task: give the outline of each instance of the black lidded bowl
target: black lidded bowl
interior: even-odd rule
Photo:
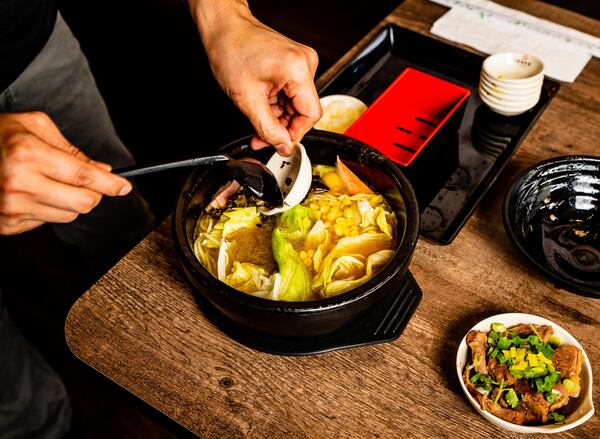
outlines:
[[[561,156],[544,161],[527,170],[516,179],[506,195],[503,211],[505,228],[511,240],[526,258],[558,286],[573,292],[600,298],[600,157],[586,156]]]
[[[255,331],[279,337],[313,337],[331,333],[345,326],[388,294],[397,282],[402,282],[415,247],[418,235],[419,215],[415,194],[410,183],[394,163],[376,150],[361,142],[342,135],[324,131],[312,130],[303,138],[302,143],[313,164],[334,165],[338,155],[357,175],[385,197],[398,216],[397,237],[397,246],[395,254],[386,266],[367,282],[352,290],[334,297],[306,302],[291,302],[277,301],[256,297],[236,290],[221,282],[207,271],[197,259],[192,250],[195,226],[199,216],[219,187],[226,183],[227,177],[220,166],[196,169],[186,180],[180,192],[173,217],[173,233],[179,258],[185,274],[197,291],[207,299],[223,314],[237,323]],[[220,150],[234,157],[254,157],[264,162],[274,153],[272,147],[255,152],[249,148],[250,136],[233,142]]]

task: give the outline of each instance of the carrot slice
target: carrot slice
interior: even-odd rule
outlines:
[[[373,191],[364,183],[342,162],[338,155],[336,163],[336,171],[341,179],[345,189],[350,195],[354,195],[360,193],[373,194]]]

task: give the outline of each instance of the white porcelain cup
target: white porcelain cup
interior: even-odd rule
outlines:
[[[540,59],[530,54],[509,52],[492,55],[483,62],[482,70],[493,78],[508,83],[516,83],[523,84],[536,82],[539,78],[543,77],[544,65]]]
[[[481,97],[484,97],[493,102],[500,105],[511,106],[522,106],[532,101],[538,102],[540,96],[540,92],[539,90],[531,94],[520,96],[516,96],[503,94],[499,94],[491,92],[484,87],[486,86],[480,85],[479,92]]]
[[[538,100],[534,100],[527,104],[520,107],[514,107],[499,105],[495,103],[480,95],[483,102],[493,111],[499,114],[506,116],[514,116],[519,115],[529,110],[534,107]]]
[[[532,82],[521,83],[517,82],[505,82],[493,77],[486,73],[482,69],[480,79],[484,79],[495,87],[516,92],[532,89],[537,87],[541,87],[543,83],[543,76]]]
[[[480,77],[479,94],[483,102],[493,111],[506,116],[515,116],[531,109],[539,100],[544,78],[544,66],[541,60],[533,55],[511,52],[490,55],[483,63]]]
[[[483,86],[488,92],[495,95],[516,98],[522,98],[526,96],[532,96],[535,94],[540,93],[541,87],[539,86],[520,89],[511,89],[503,86],[499,86],[489,81],[482,76],[480,79],[480,88]]]

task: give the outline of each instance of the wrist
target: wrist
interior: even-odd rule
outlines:
[[[188,0],[192,16],[196,23],[205,48],[208,49],[218,37],[226,33],[231,29],[235,29],[241,22],[246,22],[250,21],[254,18],[250,11],[246,0]]]

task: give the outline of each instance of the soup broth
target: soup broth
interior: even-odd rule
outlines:
[[[374,276],[393,256],[397,238],[396,233],[397,219],[387,200],[360,181],[339,159],[336,167],[320,165],[313,166],[314,185],[311,191],[302,203],[283,213],[272,216],[264,216],[241,189],[232,196],[225,208],[217,209],[208,207],[198,220],[195,231],[194,254],[210,273],[230,286],[246,293],[274,300],[297,301],[316,300],[337,295],[359,286]]]

